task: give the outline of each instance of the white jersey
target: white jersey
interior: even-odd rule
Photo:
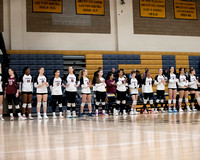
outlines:
[[[136,88],[139,88],[138,81],[135,77],[135,79],[131,78],[129,82],[130,94],[138,94],[138,89]]]
[[[40,87],[37,86],[44,84],[43,83],[49,82],[48,81],[46,77],[46,76],[43,75],[43,76],[38,75],[35,79],[34,84],[35,89],[36,87],[36,93],[46,94],[45,93],[47,94],[48,92],[47,87],[48,86],[44,85]]]
[[[197,81],[196,83],[197,79],[195,75],[191,76],[193,75],[189,75],[188,80],[189,81],[188,84],[189,88],[193,89],[197,89],[198,87],[198,83]]]
[[[178,88],[182,88],[183,89],[188,88],[184,86],[188,86],[188,81],[186,76],[184,75],[179,75],[178,82]]]
[[[81,93],[88,94],[92,93],[91,92],[89,85],[88,87],[89,83],[89,78],[85,77],[83,77],[80,79]]]
[[[62,80],[59,76],[59,78],[55,78],[55,77],[50,80],[51,95],[62,95]]]
[[[3,87],[2,89],[3,82],[3,78],[1,74],[0,76],[0,92],[3,92]]]
[[[106,87],[105,89],[106,85],[105,80],[102,76],[100,79],[101,82],[100,83],[96,83],[95,85],[96,89],[96,91],[102,92],[106,92]],[[104,82],[103,83],[103,81],[104,81]]]
[[[148,78],[147,77],[143,79],[143,92],[146,93],[152,93],[153,91],[152,84],[153,86],[153,80],[150,76],[150,78]]]
[[[23,92],[33,92],[33,79],[31,75],[26,75],[25,73],[20,79],[20,91]]]
[[[155,78],[154,84],[157,85],[157,90],[165,90],[165,84],[160,81],[166,80],[165,79],[165,77],[163,75],[159,76],[161,75],[157,75]]]
[[[63,81],[65,81],[67,86],[66,89],[66,91],[71,92],[77,92],[77,87],[74,86],[78,84],[79,84],[78,78],[73,74],[71,74],[73,75],[69,74],[65,76],[64,75]]]
[[[126,90],[126,83],[124,83],[125,77],[120,78],[119,76],[116,81],[117,86],[117,90],[121,92],[125,92]]]
[[[177,87],[177,85],[176,85],[178,81],[178,80],[175,74],[171,74],[171,72],[168,77],[168,88],[171,89],[176,89]]]

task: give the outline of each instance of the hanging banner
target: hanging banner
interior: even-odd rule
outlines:
[[[104,0],[76,0],[76,12],[77,14],[90,15],[102,15],[106,14],[104,12],[105,9],[104,6]]]
[[[165,5],[165,0],[140,0],[140,16],[142,17],[146,17],[161,18],[166,18],[166,15],[165,10],[166,12]]]
[[[62,0],[35,0],[31,1],[33,2],[33,12],[44,13],[62,13],[62,2],[63,4]]]
[[[196,3],[195,1],[191,1],[179,0],[174,0],[174,6],[175,18],[180,19],[193,19],[193,20],[197,19]]]

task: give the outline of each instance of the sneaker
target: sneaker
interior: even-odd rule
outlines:
[[[152,109],[151,114],[157,114],[157,112],[153,110]]]
[[[158,113],[157,107],[154,111],[156,113]]]
[[[98,117],[98,113],[96,113],[95,116]]]
[[[161,109],[161,113],[165,113],[166,111],[163,109]]]
[[[29,116],[28,118],[29,120],[33,120],[35,119],[31,116]]]
[[[38,120],[42,120],[42,117],[40,116],[37,117]]]
[[[179,112],[183,112],[183,109],[181,108],[180,107]]]
[[[43,117],[45,119],[49,119],[49,117],[47,115]]]
[[[59,119],[63,119],[64,118],[61,114],[59,117]]]
[[[10,121],[14,121],[14,116],[10,116]]]
[[[138,112],[136,111],[133,112],[134,115],[138,115]]]
[[[189,106],[187,106],[187,111],[190,112],[191,112],[191,110]]]
[[[69,113],[67,110],[67,116],[65,117],[69,118],[73,118],[72,117],[70,110]]]
[[[145,109],[143,112],[143,114],[148,114],[147,110]]]
[[[2,115],[0,118],[1,121],[4,121],[4,119]]]
[[[18,117],[19,122],[20,121],[23,121],[27,119],[26,117],[26,119],[22,116]]]
[[[127,115],[126,110],[123,110],[123,115]]]
[[[55,115],[53,115],[53,119],[57,119],[57,116]]]
[[[91,117],[93,116],[92,113],[88,113],[88,116]]]
[[[194,106],[192,109],[193,112],[196,112],[197,110],[197,108],[196,110]]]
[[[25,116],[23,116],[24,120],[27,120],[27,117]]]
[[[79,117],[84,117],[83,113],[79,112]]]
[[[170,109],[169,108],[168,113],[172,113],[174,112]]]
[[[133,115],[134,115],[134,111],[132,111],[128,114]]]
[[[177,109],[175,107],[173,110],[174,113],[177,113]]]
[[[73,118],[77,118],[76,113],[77,112],[73,111],[72,116]]]

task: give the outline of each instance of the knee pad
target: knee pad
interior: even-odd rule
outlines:
[[[61,103],[57,105],[60,107],[58,108],[62,108],[62,103]]]
[[[197,99],[198,103],[200,101],[200,97],[198,97]]]
[[[100,102],[96,102],[97,107],[99,104],[100,106]]]
[[[168,103],[171,104],[171,99],[168,99]]]
[[[124,100],[123,99],[122,104],[126,104],[126,100]]]
[[[182,102],[183,99],[181,98],[179,98],[179,102]]]
[[[23,103],[22,108],[26,108],[27,104],[25,103]]]
[[[153,100],[150,100],[150,104],[152,105],[153,104]]]
[[[105,105],[107,103],[103,102],[102,101],[102,105]]]
[[[72,103],[72,107],[76,107],[76,104],[74,103]]]
[[[116,104],[118,104],[119,106],[120,102],[119,99],[118,101],[117,99]]]
[[[67,103],[67,107],[71,107],[71,103]]]
[[[188,98],[185,98],[185,102],[188,102]]]
[[[143,102],[145,104],[147,104],[147,100],[145,98]]]
[[[3,105],[1,103],[0,108],[1,109],[3,109]]]
[[[173,99],[173,103],[176,103],[176,99]]]
[[[91,103],[88,103],[88,106],[92,106]]]
[[[81,107],[84,107],[85,105],[86,104],[82,102],[81,105]]]
[[[159,103],[161,101],[158,99],[157,98],[156,103]]]
[[[159,102],[164,103],[164,99],[160,99],[162,100]]]
[[[16,109],[20,109],[19,105],[16,105],[15,107]]]
[[[32,108],[32,104],[30,102],[28,105],[28,108]]]
[[[133,101],[133,105],[136,105],[137,103],[137,101]]]
[[[8,109],[12,109],[13,108],[12,105],[8,105]]]
[[[41,102],[38,102],[37,105],[37,107],[40,107],[41,106]]]

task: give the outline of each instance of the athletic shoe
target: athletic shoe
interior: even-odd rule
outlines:
[[[187,106],[187,111],[190,112],[191,112],[191,110],[189,106]]]
[[[92,113],[88,113],[88,116],[91,117],[93,116]]]
[[[57,116],[55,115],[54,114],[52,118],[54,119],[57,119]]]
[[[10,116],[10,121],[14,121],[14,116]]]
[[[49,119],[49,117],[47,116],[42,117],[45,119]]]
[[[192,109],[193,112],[196,112],[197,110],[197,108],[196,110],[194,106]]]
[[[2,115],[0,118],[1,121],[4,121],[4,119]]]
[[[174,113],[177,113],[177,109],[175,107],[173,110]]]
[[[63,119],[64,118],[61,114],[59,117],[59,119]]]
[[[158,113],[157,107],[154,111],[156,113]]]
[[[18,117],[19,122],[20,121],[23,121],[27,119],[26,117],[26,119],[22,116]]]
[[[35,119],[31,116],[29,116],[28,118],[29,120],[33,120]]]
[[[136,111],[135,110],[133,114],[135,115],[137,115],[140,114]]]
[[[181,109],[180,107],[179,112],[183,112],[182,107]]]
[[[123,115],[127,115],[126,110],[123,110]]]
[[[157,114],[157,112],[153,110],[152,109],[151,114]]]
[[[42,117],[40,116],[37,117],[38,120],[42,120]]]
[[[77,112],[73,111],[72,116],[73,118],[77,118],[76,113]]]
[[[24,120],[27,120],[27,117],[25,116],[23,116]]]
[[[166,111],[163,109],[161,109],[161,113],[165,113]]]
[[[67,110],[67,116],[65,117],[69,118],[73,118],[72,117],[70,110],[69,113]]]
[[[174,112],[170,109],[169,108],[168,113],[172,113]]]
[[[134,111],[132,111],[128,114],[133,115],[134,115]]]
[[[143,112],[143,114],[148,114],[147,110],[145,109]]]

